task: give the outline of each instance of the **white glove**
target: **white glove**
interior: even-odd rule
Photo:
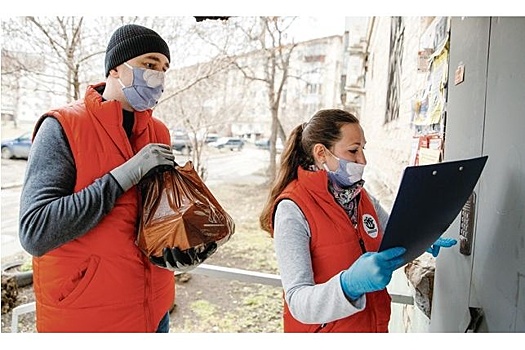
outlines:
[[[169,165],[174,166],[174,156],[170,146],[158,143],[151,143],[142,148],[138,153],[121,165],[110,171],[111,175],[115,178],[124,191],[126,191],[138,183],[149,171],[158,166],[165,165]]]

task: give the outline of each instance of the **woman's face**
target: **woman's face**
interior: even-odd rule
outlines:
[[[364,154],[364,149],[366,141],[362,127],[356,123],[349,123],[341,127],[341,139],[334,144],[330,152],[337,157],[349,161],[361,164],[366,165],[366,158]],[[330,170],[334,171],[339,165],[337,159],[328,153],[326,158],[326,162]]]

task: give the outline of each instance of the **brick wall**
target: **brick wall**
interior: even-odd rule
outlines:
[[[376,17],[375,25],[370,38],[369,47],[370,56],[366,78],[366,94],[360,116],[367,140],[366,153],[368,162],[367,174],[380,184],[382,201],[385,206],[390,208],[395,197],[403,170],[408,164],[410,155],[412,138],[414,131],[411,126],[412,108],[413,99],[423,86],[424,74],[417,72],[417,66],[419,42],[422,30],[421,17],[403,17],[404,28],[402,58],[399,86],[399,116],[397,120],[385,124],[385,113],[387,106],[388,73],[390,50],[390,17]]]
[[[398,87],[399,114],[398,119],[385,123],[385,114],[387,107],[387,99],[390,47],[391,17],[376,17],[368,42],[369,55],[365,86],[366,94],[359,114],[367,142],[365,152],[368,163],[364,177],[369,189],[381,202],[386,209],[390,211],[397,192],[404,168],[409,164],[412,140],[414,133],[411,123],[413,100],[424,87],[426,77],[425,73],[418,73],[417,67],[420,38],[429,22],[428,18],[414,17],[403,17],[403,27],[401,58],[399,66]],[[428,332],[429,318],[416,306],[393,304],[390,327],[391,332]],[[408,281],[403,268],[395,272],[389,287],[390,293],[415,296],[415,289]]]

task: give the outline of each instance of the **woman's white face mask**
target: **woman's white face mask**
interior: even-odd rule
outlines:
[[[340,159],[331,152],[327,150],[339,163],[338,168],[334,171],[329,170],[328,166],[324,162],[323,165],[324,169],[328,172],[328,174],[332,181],[335,181],[339,186],[344,187],[348,187],[352,185],[361,180],[364,172],[365,164],[358,163],[349,161],[344,159]]]

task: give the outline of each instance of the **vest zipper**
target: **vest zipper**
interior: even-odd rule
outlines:
[[[365,246],[364,241],[361,235],[358,227],[359,223],[359,219],[358,219],[356,224],[353,224],[352,221],[344,209],[339,204],[335,199],[336,198],[332,198],[335,203],[345,215],[345,216],[350,223],[352,227],[354,227],[356,234],[358,238],[360,247],[363,253],[366,253],[367,251]],[[358,207],[357,208],[358,212],[357,217],[359,218],[361,214],[361,210],[360,203],[358,203]]]
[[[327,323],[324,323],[320,325],[314,332],[315,333],[319,332],[324,328],[326,327]]]
[[[363,254],[367,252],[365,244],[358,227],[359,221],[360,216],[361,218],[361,204],[362,196],[359,200],[357,208],[357,223],[355,226],[356,233],[359,239],[359,244],[361,248]]]
[[[363,240],[360,236],[359,239],[359,244],[363,253],[366,253],[367,251]]]

